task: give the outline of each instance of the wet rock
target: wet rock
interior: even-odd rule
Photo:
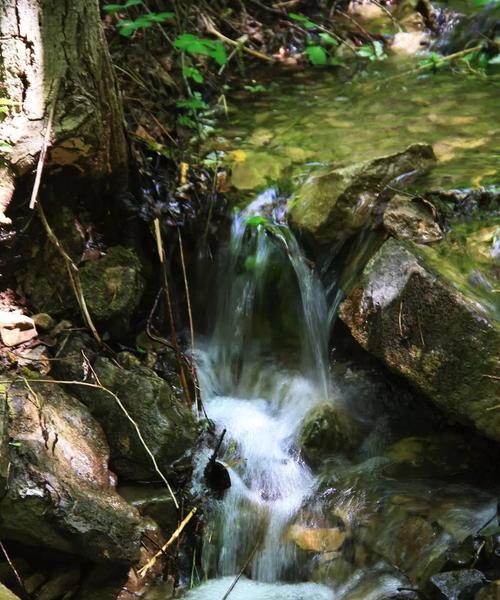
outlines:
[[[307,551],[324,552],[333,552],[339,550],[345,541],[346,536],[346,532],[342,531],[338,528],[319,528],[305,527],[298,524],[294,524],[287,529],[286,536],[287,539],[294,542],[300,548]]]
[[[461,570],[440,573],[432,576],[425,587],[428,597],[434,600],[473,600],[475,593],[487,582],[484,574],[477,570],[473,569]]]
[[[307,461],[314,465],[318,465],[323,459],[337,452],[348,451],[356,444],[360,437],[360,432],[355,422],[344,409],[327,402],[323,402],[315,407],[304,419],[299,436],[299,445]]]
[[[495,408],[498,404],[497,388],[498,366],[496,361],[497,351],[500,346],[500,326],[480,304],[466,296],[442,276],[436,274],[427,267],[416,246],[391,239],[386,242],[368,264],[360,281],[340,307],[340,318],[345,322],[360,345],[380,359],[391,369],[407,379],[453,419],[476,426],[477,430],[495,440],[500,441],[500,411]]]
[[[468,16],[464,16],[453,23],[454,26],[439,39],[434,46],[437,51],[446,55],[451,54],[472,46],[486,40],[494,40],[500,33],[500,5],[496,2],[491,2],[481,10],[475,14]]]
[[[407,239],[416,243],[425,244],[433,243],[442,239],[444,233],[436,222],[432,207],[417,198],[411,198],[397,193],[389,202],[383,216],[383,223],[385,228],[390,234],[399,239]]]
[[[478,591],[474,597],[474,600],[499,600],[500,596],[500,580],[496,580],[483,587]]]
[[[18,596],[17,596],[13,593],[0,582],[0,600],[20,600]]]
[[[429,169],[436,160],[432,147],[425,144],[414,144],[402,152],[368,161],[311,175],[292,200],[289,214],[292,224],[320,243],[343,241],[367,225],[384,203],[392,197],[395,192],[386,187],[392,183],[401,189],[405,182]]]
[[[86,262],[80,270],[80,277],[84,294],[91,316],[97,321],[107,321],[119,317],[121,321],[126,323],[140,302],[144,288],[144,283],[141,273],[141,264],[134,251],[120,246],[116,246],[108,249],[105,256],[98,260]]]
[[[127,412],[137,425],[143,437],[161,469],[166,471],[194,447],[197,435],[197,427],[194,413],[186,404],[181,394],[149,368],[143,366],[132,354],[124,352],[118,355],[118,362],[92,353],[92,344],[87,346],[87,338],[76,336],[65,345],[60,357],[64,359],[58,372],[65,377],[82,381],[83,377],[81,350],[84,351],[103,386],[118,396]],[[120,475],[130,480],[140,480],[158,477],[151,460],[138,436],[137,431],[114,397],[107,392],[82,386],[75,386],[75,391],[102,426],[110,443],[112,468]]]
[[[75,587],[80,580],[81,572],[79,568],[72,568],[74,569],[63,570],[53,577],[38,590],[36,594],[36,600],[56,600]]]
[[[138,513],[121,498],[110,484],[110,474],[108,470],[108,448],[103,432],[86,407],[55,384],[40,384],[35,381],[29,385],[16,382],[8,386],[9,426],[2,441],[2,455],[7,449],[9,462],[8,485],[0,501],[0,537],[79,555],[98,562],[132,563],[139,557],[140,521]]]

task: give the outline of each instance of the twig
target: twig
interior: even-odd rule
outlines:
[[[194,326],[193,321],[189,287],[185,262],[182,238],[180,228],[177,226],[181,262],[187,306],[191,343],[191,371],[193,382],[197,379],[196,375],[195,358],[195,345]],[[194,384],[195,405],[197,410],[198,416],[200,411],[198,396],[197,386]]]
[[[112,396],[124,414],[127,419],[133,426],[141,444],[151,459],[155,470],[167,487],[177,509],[179,509],[179,504],[170,485],[160,469],[154,456],[143,436],[138,425],[128,412],[119,397],[113,392],[99,383],[94,384],[76,380],[32,379],[23,378],[19,381],[60,385],[78,385],[100,390]],[[11,380],[0,381],[3,384],[12,383]],[[92,369],[97,382],[99,382],[94,370]]]
[[[157,217],[154,221],[154,230],[158,254],[161,266],[163,281],[163,287],[166,299],[171,333],[171,338],[179,369],[179,373],[184,394],[188,406],[191,407],[192,405],[188,384],[182,362],[182,358],[177,338],[169,286],[166,267],[166,258],[161,233],[160,222]]]
[[[84,321],[91,331],[98,344],[103,343],[93,322],[86,303],[79,275],[78,268],[72,259],[66,251],[48,223],[42,205],[38,201],[37,208],[40,219],[49,239],[56,247],[60,253],[65,263],[72,288],[83,315]]]
[[[371,0],[371,2],[380,8],[391,20],[394,28],[401,32],[403,31],[403,29],[397,21],[393,14],[389,11],[387,7],[377,0]]]
[[[57,78],[54,85],[54,88],[52,104],[49,113],[46,128],[37,166],[36,174],[30,201],[29,207],[32,211],[35,206],[39,190],[48,147],[51,135],[54,116],[58,98],[60,79]]]
[[[155,564],[157,560],[161,555],[165,553],[166,549],[178,538],[185,527],[189,522],[195,513],[197,509],[195,506],[184,519],[177,528],[164,545],[160,549],[138,572],[139,577],[143,578],[147,573]]]
[[[221,600],[226,600],[229,596],[233,590],[249,564],[253,558],[255,554],[260,543],[260,538],[255,545],[253,549],[245,561],[245,562],[229,588]]]
[[[233,46],[240,47],[242,51],[259,59],[270,63],[275,62],[273,58],[265,54],[248,47],[249,46],[242,45],[238,42],[231,39],[227,37],[218,31],[215,27],[212,20],[203,14],[202,19],[207,30],[210,33],[216,37],[220,40],[228,44]]]
[[[0,547],[7,561],[17,580],[22,589],[25,590],[25,587],[21,578],[19,574],[11,560],[1,540],[0,542]]]

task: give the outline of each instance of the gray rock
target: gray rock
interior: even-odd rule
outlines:
[[[413,199],[397,193],[390,201],[384,213],[383,218],[384,227],[390,234],[399,239],[407,239],[417,243],[426,244],[436,242],[442,239],[444,233],[436,222],[433,214],[431,208],[417,198]]]
[[[434,575],[431,577],[426,587],[428,596],[433,600],[473,600],[475,593],[487,582],[484,574],[477,570],[472,569],[462,570],[445,572]]]
[[[500,411],[495,408],[498,404],[498,372],[497,353],[500,346],[500,325],[477,301],[467,297],[442,276],[434,273],[428,268],[414,245],[389,239],[368,264],[361,279],[340,307],[340,318],[345,322],[360,345],[380,359],[391,369],[407,379],[453,419],[475,426],[481,433],[500,442]]]
[[[118,396],[127,412],[137,425],[143,437],[162,471],[166,472],[194,446],[197,438],[197,426],[194,414],[174,388],[150,369],[143,366],[131,353],[120,353],[118,362],[96,354],[92,347],[87,345],[87,337],[76,336],[67,342],[61,355],[64,361],[57,372],[67,378],[83,380],[81,350],[85,353],[103,386]],[[75,385],[75,391],[104,429],[110,445],[112,467],[120,475],[130,480],[139,480],[158,477],[151,460],[139,438],[136,429],[112,395],[104,391]]]
[[[141,526],[139,514],[118,495],[112,485],[108,465],[108,447],[101,428],[81,402],[70,396],[57,385],[33,383],[30,388],[22,383],[14,383],[7,388],[10,416],[8,432],[4,430],[4,439],[13,441],[7,447],[3,441],[3,453],[8,449],[9,470],[8,486],[0,500],[0,538],[16,540],[26,544],[45,547],[79,555],[94,561],[130,564],[139,558]]]
[[[337,168],[311,175],[297,193],[291,204],[289,215],[293,225],[320,243],[343,241],[367,225],[377,211],[381,211],[381,205],[396,193],[386,187],[392,183],[399,188],[403,187],[405,182],[429,169],[436,160],[432,147],[425,144],[414,144],[402,152],[346,167]]]

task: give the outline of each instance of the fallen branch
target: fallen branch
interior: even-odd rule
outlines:
[[[35,179],[30,201],[29,207],[32,211],[35,206],[40,186],[45,160],[52,131],[53,120],[57,103],[59,90],[60,81],[58,78],[55,82],[53,96],[52,104],[50,109],[43,141],[38,161]]]
[[[212,20],[203,14],[202,19],[206,29],[208,32],[216,37],[221,41],[228,44],[240,48],[244,52],[259,59],[270,63],[274,62],[273,58],[265,54],[248,47],[241,43],[231,39],[227,37],[221,33],[216,29]]]
[[[180,535],[197,510],[195,506],[183,520],[174,532],[167,541],[153,557],[141,568],[138,572],[139,577],[143,578],[147,573],[155,564],[158,558],[164,554],[167,549]]]
[[[235,587],[246,569],[253,558],[260,544],[260,539],[255,545],[253,549],[245,561],[239,572],[226,592],[221,600],[226,600],[229,596]]]

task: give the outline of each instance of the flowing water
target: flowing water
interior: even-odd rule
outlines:
[[[453,543],[461,543],[472,533],[488,525],[496,513],[496,497],[470,485],[484,456],[475,464],[459,435],[434,431],[426,413],[390,420],[384,413],[385,388],[352,367],[339,365],[335,372],[329,372],[328,343],[338,304],[377,242],[370,234],[359,237],[329,280],[311,265],[287,224],[285,203],[268,180],[296,181],[319,162],[367,159],[398,150],[415,141],[436,143],[440,162],[425,185],[475,185],[496,182],[500,131],[496,120],[498,80],[478,85],[445,73],[366,92],[325,75],[315,82],[296,74],[283,80],[280,95],[245,96],[216,143],[233,163],[233,182],[251,201],[234,215],[229,242],[221,249],[213,333],[198,344],[197,366],[205,412],[219,434],[228,430],[219,455],[231,478],[231,487],[219,497],[208,495],[202,562],[204,582],[187,594],[193,600],[223,599],[238,573],[244,573],[229,596],[235,599],[387,599],[411,582],[391,565],[408,562],[406,572],[420,574]],[[301,458],[298,436],[305,417],[315,406],[326,401],[336,408],[347,407],[362,424],[363,438],[355,451],[339,453],[314,472]],[[207,494],[202,473],[217,441],[209,436],[198,454],[194,490],[200,496]],[[309,541],[313,530],[346,538],[343,547],[321,541],[316,549]],[[340,258],[333,251],[322,264],[326,271]],[[395,413],[406,401],[390,394]],[[401,549],[402,539],[415,541],[415,547]],[[306,535],[299,542],[293,531]]]

